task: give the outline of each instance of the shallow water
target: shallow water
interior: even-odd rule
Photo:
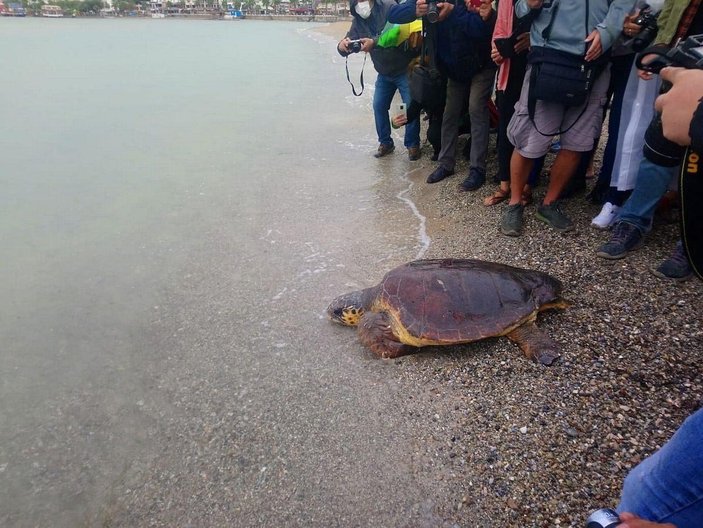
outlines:
[[[392,525],[427,510],[426,495],[412,465],[412,431],[393,417],[398,398],[386,363],[377,361],[358,345],[353,331],[328,324],[323,309],[335,295],[376,282],[387,268],[422,255],[429,245],[422,217],[407,197],[409,164],[401,147],[394,156],[378,161],[369,155],[376,147],[369,92],[352,98],[334,42],[313,32],[314,24],[252,21],[106,20],[52,19],[0,19],[0,65],[4,123],[0,130],[0,241],[0,525],[146,525]],[[364,78],[372,86],[373,72],[369,61]],[[359,71],[359,57],[352,57],[351,71]],[[401,493],[379,494],[379,490],[402,489]]]

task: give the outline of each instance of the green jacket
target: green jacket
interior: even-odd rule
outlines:
[[[677,33],[678,27],[681,20],[686,9],[690,4],[690,0],[667,0],[659,15],[658,20],[659,30],[656,38],[653,44],[661,44],[669,46],[674,44],[672,41]]]

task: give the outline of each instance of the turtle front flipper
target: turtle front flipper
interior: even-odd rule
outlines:
[[[366,312],[361,319],[358,329],[359,337],[360,341],[377,355],[382,358],[394,358],[415,352],[417,348],[401,343],[393,333],[391,328],[389,316],[386,312]]]
[[[544,365],[551,365],[560,355],[559,345],[537,327],[533,321],[529,321],[507,333],[507,337],[516,343],[523,351],[525,356]]]

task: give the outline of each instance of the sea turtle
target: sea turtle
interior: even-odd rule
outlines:
[[[418,260],[400,266],[388,272],[378,285],[341,296],[334,300],[326,310],[333,321],[350,326],[357,326],[361,342],[382,358],[393,358],[417,351],[417,347],[466,343],[494,336],[505,336],[517,343],[528,358],[549,366],[560,355],[558,345],[535,325],[537,313],[548,308],[564,308],[569,305],[560,296],[562,285],[557,279],[543,272],[523,269],[497,263],[465,259],[446,259],[442,260]]]

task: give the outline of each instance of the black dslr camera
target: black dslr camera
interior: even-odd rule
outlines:
[[[437,0],[431,0],[427,3],[428,9],[426,15],[427,21],[431,23],[436,23],[438,19],[439,15],[437,4]]]
[[[695,35],[689,37],[671,49],[659,46],[654,46],[641,51],[636,60],[636,66],[641,70],[657,74],[666,66],[675,66],[690,69],[703,69],[703,35]],[[650,123],[645,133],[645,145],[643,151],[644,156],[651,162],[664,167],[674,167],[680,163],[686,150],[687,149],[665,138],[663,132],[661,116],[657,113]],[[660,93],[664,93],[670,89],[670,83],[663,83]],[[643,58],[655,55],[654,59],[643,62]]]
[[[653,14],[650,6],[645,4],[641,10],[638,16],[633,22],[642,28],[640,31],[632,40],[632,49],[637,52],[641,51],[650,44],[655,38],[658,32],[657,16]]]
[[[349,53],[359,53],[362,49],[362,43],[361,39],[356,39],[358,40],[350,40],[347,47]]]

